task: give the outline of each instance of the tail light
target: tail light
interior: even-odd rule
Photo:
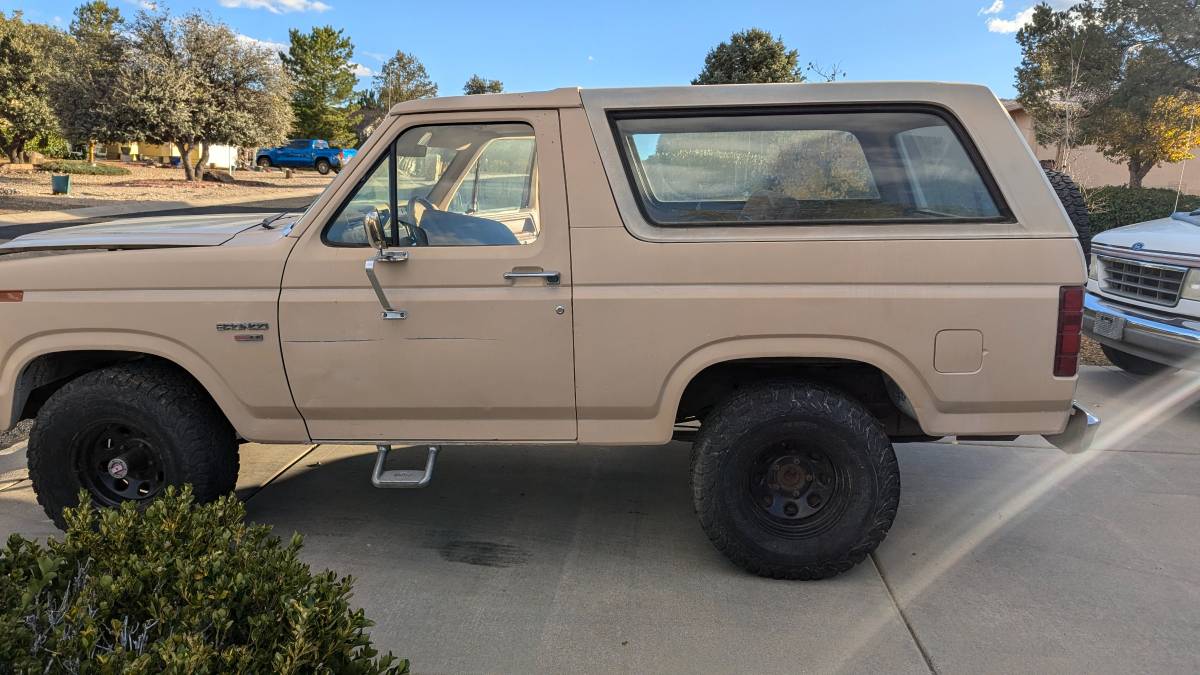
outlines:
[[[0,302],[22,302],[23,298],[23,291],[17,290],[4,290],[0,292]]]
[[[1084,288],[1076,286],[1060,288],[1060,292],[1054,370],[1054,375],[1060,377],[1072,377],[1077,374],[1081,343],[1081,334],[1084,299]]]

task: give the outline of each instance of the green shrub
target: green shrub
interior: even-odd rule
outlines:
[[[70,150],[69,142],[58,133],[54,131],[50,131],[43,134],[35,141],[30,149],[51,158],[62,158],[66,156]]]
[[[90,164],[86,161],[72,160],[55,160],[43,162],[39,167],[43,170],[58,174],[101,175],[129,175],[130,171],[123,167],[100,163]]]
[[[1120,186],[1108,186],[1087,191],[1086,197],[1090,213],[1090,221],[1095,232],[1169,216],[1175,204],[1176,191],[1162,188],[1132,188]],[[1189,211],[1200,209],[1200,196],[1182,195],[1179,201],[1178,210]]]
[[[286,546],[264,526],[244,524],[245,507],[232,495],[207,505],[195,506],[190,489],[170,490],[142,511],[129,502],[116,510],[96,510],[84,494],[79,508],[67,510],[67,531],[62,542],[51,538],[45,547],[14,534],[0,553],[0,672],[162,673],[407,673],[408,662],[377,654],[364,630],[372,625],[362,611],[349,608],[352,580],[329,572],[315,574],[296,556],[302,545],[298,534]]]

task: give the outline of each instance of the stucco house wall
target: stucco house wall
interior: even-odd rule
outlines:
[[[1073,178],[1082,185],[1093,187],[1109,185],[1126,185],[1128,181],[1128,171],[1126,166],[1107,159],[1092,146],[1082,146],[1074,149],[1070,172]],[[1179,185],[1182,169],[1183,175],[1183,192],[1189,194],[1200,194],[1200,159],[1181,163],[1159,165],[1150,171],[1143,181],[1143,186],[1176,189]],[[1039,161],[1053,161],[1057,154],[1055,147],[1040,146],[1036,143],[1032,118],[1017,101],[1003,101],[1005,106]],[[1200,158],[1200,146],[1191,153]]]

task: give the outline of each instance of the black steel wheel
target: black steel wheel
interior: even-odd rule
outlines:
[[[885,539],[899,504],[900,478],[894,451],[880,423],[860,403],[843,393],[821,385],[795,381],[776,381],[745,387],[716,407],[705,419],[693,449],[692,484],[694,505],[702,526],[716,548],[736,564],[753,573],[774,578],[821,579],[845,572],[861,561]]]
[[[76,437],[78,441],[72,449],[75,471],[80,482],[98,501],[107,506],[115,506],[124,501],[140,501],[153,498],[165,487],[167,476],[167,460],[145,432],[118,421],[101,421],[90,424]]]
[[[817,447],[797,439],[778,442],[766,446],[749,462],[747,498],[753,507],[750,511],[758,517],[766,528],[785,538],[801,539],[820,534],[836,523],[845,509],[851,487],[849,474],[845,467],[834,463],[826,453]]]
[[[171,485],[191,484],[198,503],[213,500],[235,488],[239,464],[236,432],[206,392],[187,373],[168,363],[148,359],[116,365],[82,375],[55,392],[39,410],[27,450],[29,473],[40,504],[59,527],[64,527],[63,509],[77,505],[80,489],[87,491],[95,503],[108,508],[126,502],[145,503]]]

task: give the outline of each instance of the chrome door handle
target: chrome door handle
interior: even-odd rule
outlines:
[[[558,285],[561,281],[561,274],[556,271],[513,271],[504,273],[503,277],[507,280],[513,280],[529,278],[537,278],[544,279],[548,285]]]

